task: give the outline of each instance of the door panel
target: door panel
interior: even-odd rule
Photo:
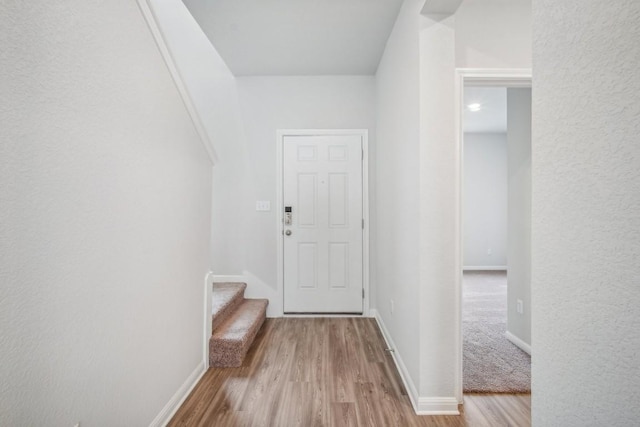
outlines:
[[[349,280],[348,270],[349,256],[349,243],[329,243],[329,287],[333,289],[338,288],[346,288]]]
[[[285,136],[283,140],[283,209],[291,207],[291,225],[284,224],[284,313],[362,313],[363,307],[362,291],[363,287],[362,172],[362,137],[358,135],[325,135],[321,136]]]
[[[317,174],[301,173],[297,175],[298,186],[297,190],[298,196],[298,207],[297,211],[299,227],[308,228],[315,228],[316,226],[317,192]]]
[[[348,200],[349,191],[348,173],[333,173],[329,175],[329,228],[339,228],[348,227],[349,223]]]
[[[298,243],[298,264],[299,268],[297,270],[298,275],[297,279],[298,283],[297,284],[299,288],[303,288],[312,289],[317,288],[317,259],[318,261],[317,252],[317,244],[306,242],[304,243]]]

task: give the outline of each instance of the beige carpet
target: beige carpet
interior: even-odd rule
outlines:
[[[507,287],[506,272],[465,272],[463,282],[463,389],[465,393],[477,392],[486,393],[530,393],[531,376],[530,371],[531,357],[505,338],[507,311]]]
[[[245,356],[266,318],[266,311],[269,300],[263,299],[245,299],[244,294],[246,287],[246,283],[213,283],[212,306],[212,335],[209,341],[209,363],[211,367],[238,367],[242,365]]]

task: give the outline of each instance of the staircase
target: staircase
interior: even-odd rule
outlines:
[[[266,308],[269,300],[263,299],[244,299],[245,283],[213,283],[212,318],[212,334],[209,344],[210,355],[209,360],[211,367],[240,367],[245,356],[266,317]]]

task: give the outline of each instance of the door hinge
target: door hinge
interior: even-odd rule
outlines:
[[[364,300],[365,296],[365,291],[363,287],[362,292],[362,297]]]
[[[366,228],[365,227],[364,219],[362,219],[362,229]]]

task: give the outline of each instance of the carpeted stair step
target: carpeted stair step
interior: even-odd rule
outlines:
[[[263,323],[266,317],[266,309],[269,301],[265,299],[245,299],[237,308],[229,318],[214,331],[209,343],[210,353],[210,367],[236,367],[241,366],[245,355]]]
[[[215,331],[218,327],[224,323],[244,300],[244,292],[247,285],[244,283],[219,282],[213,284],[212,311],[212,331]]]

